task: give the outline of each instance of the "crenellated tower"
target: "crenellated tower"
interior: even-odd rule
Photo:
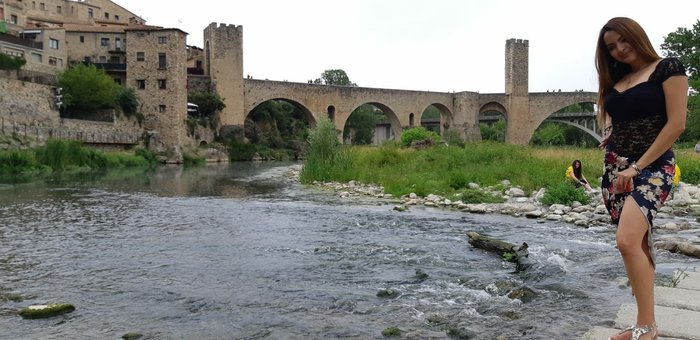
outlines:
[[[530,141],[526,129],[522,129],[521,127],[530,125],[531,116],[529,110],[530,105],[528,83],[529,76],[528,71],[529,47],[528,40],[518,39],[510,39],[506,41],[505,56],[505,85],[506,107],[508,114],[506,132],[506,142],[514,144],[526,144]]]
[[[225,135],[237,131],[242,132],[245,117],[244,106],[243,52],[243,26],[212,23],[204,29],[204,74],[210,76],[212,91],[218,94],[223,99],[226,106],[219,115],[222,128],[221,133]]]

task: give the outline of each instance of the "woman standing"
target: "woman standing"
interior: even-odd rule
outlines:
[[[636,324],[615,335],[612,339],[655,339],[657,335],[654,306],[655,253],[652,237],[652,222],[658,210],[668,197],[673,181],[675,162],[672,146],[685,128],[687,106],[688,82],[683,65],[677,59],[659,57],[642,27],[631,18],[617,17],[609,20],[601,29],[598,38],[596,52],[596,65],[599,79],[598,102],[598,122],[604,127],[605,171],[602,181],[602,193],[605,204],[613,223],[617,225],[616,239],[637,305]]]

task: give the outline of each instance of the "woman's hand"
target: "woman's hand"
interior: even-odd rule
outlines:
[[[632,181],[633,177],[637,176],[636,170],[630,167],[622,171],[618,172],[613,182],[613,193],[618,194],[632,191]]]
[[[604,149],[608,142],[608,140],[609,136],[607,137],[606,137],[602,140],[598,146],[600,149]]]

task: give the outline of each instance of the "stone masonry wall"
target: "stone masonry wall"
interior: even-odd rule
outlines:
[[[11,79],[0,76],[0,135],[16,135],[32,137],[42,141],[52,137],[79,141],[94,144],[119,144],[128,145],[137,144],[142,133],[142,129],[136,120],[119,117],[113,123],[66,119],[62,119],[53,103],[53,91],[51,86]]]

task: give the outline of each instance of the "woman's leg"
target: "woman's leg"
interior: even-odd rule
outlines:
[[[624,204],[617,229],[616,238],[618,249],[621,254],[637,305],[637,313],[636,326],[652,325],[655,321],[654,302],[654,291],[655,271],[652,262],[647,239],[648,221],[632,197],[628,196]],[[631,332],[627,332],[612,339],[627,339],[631,338]],[[651,339],[652,333],[644,334],[640,339]]]

